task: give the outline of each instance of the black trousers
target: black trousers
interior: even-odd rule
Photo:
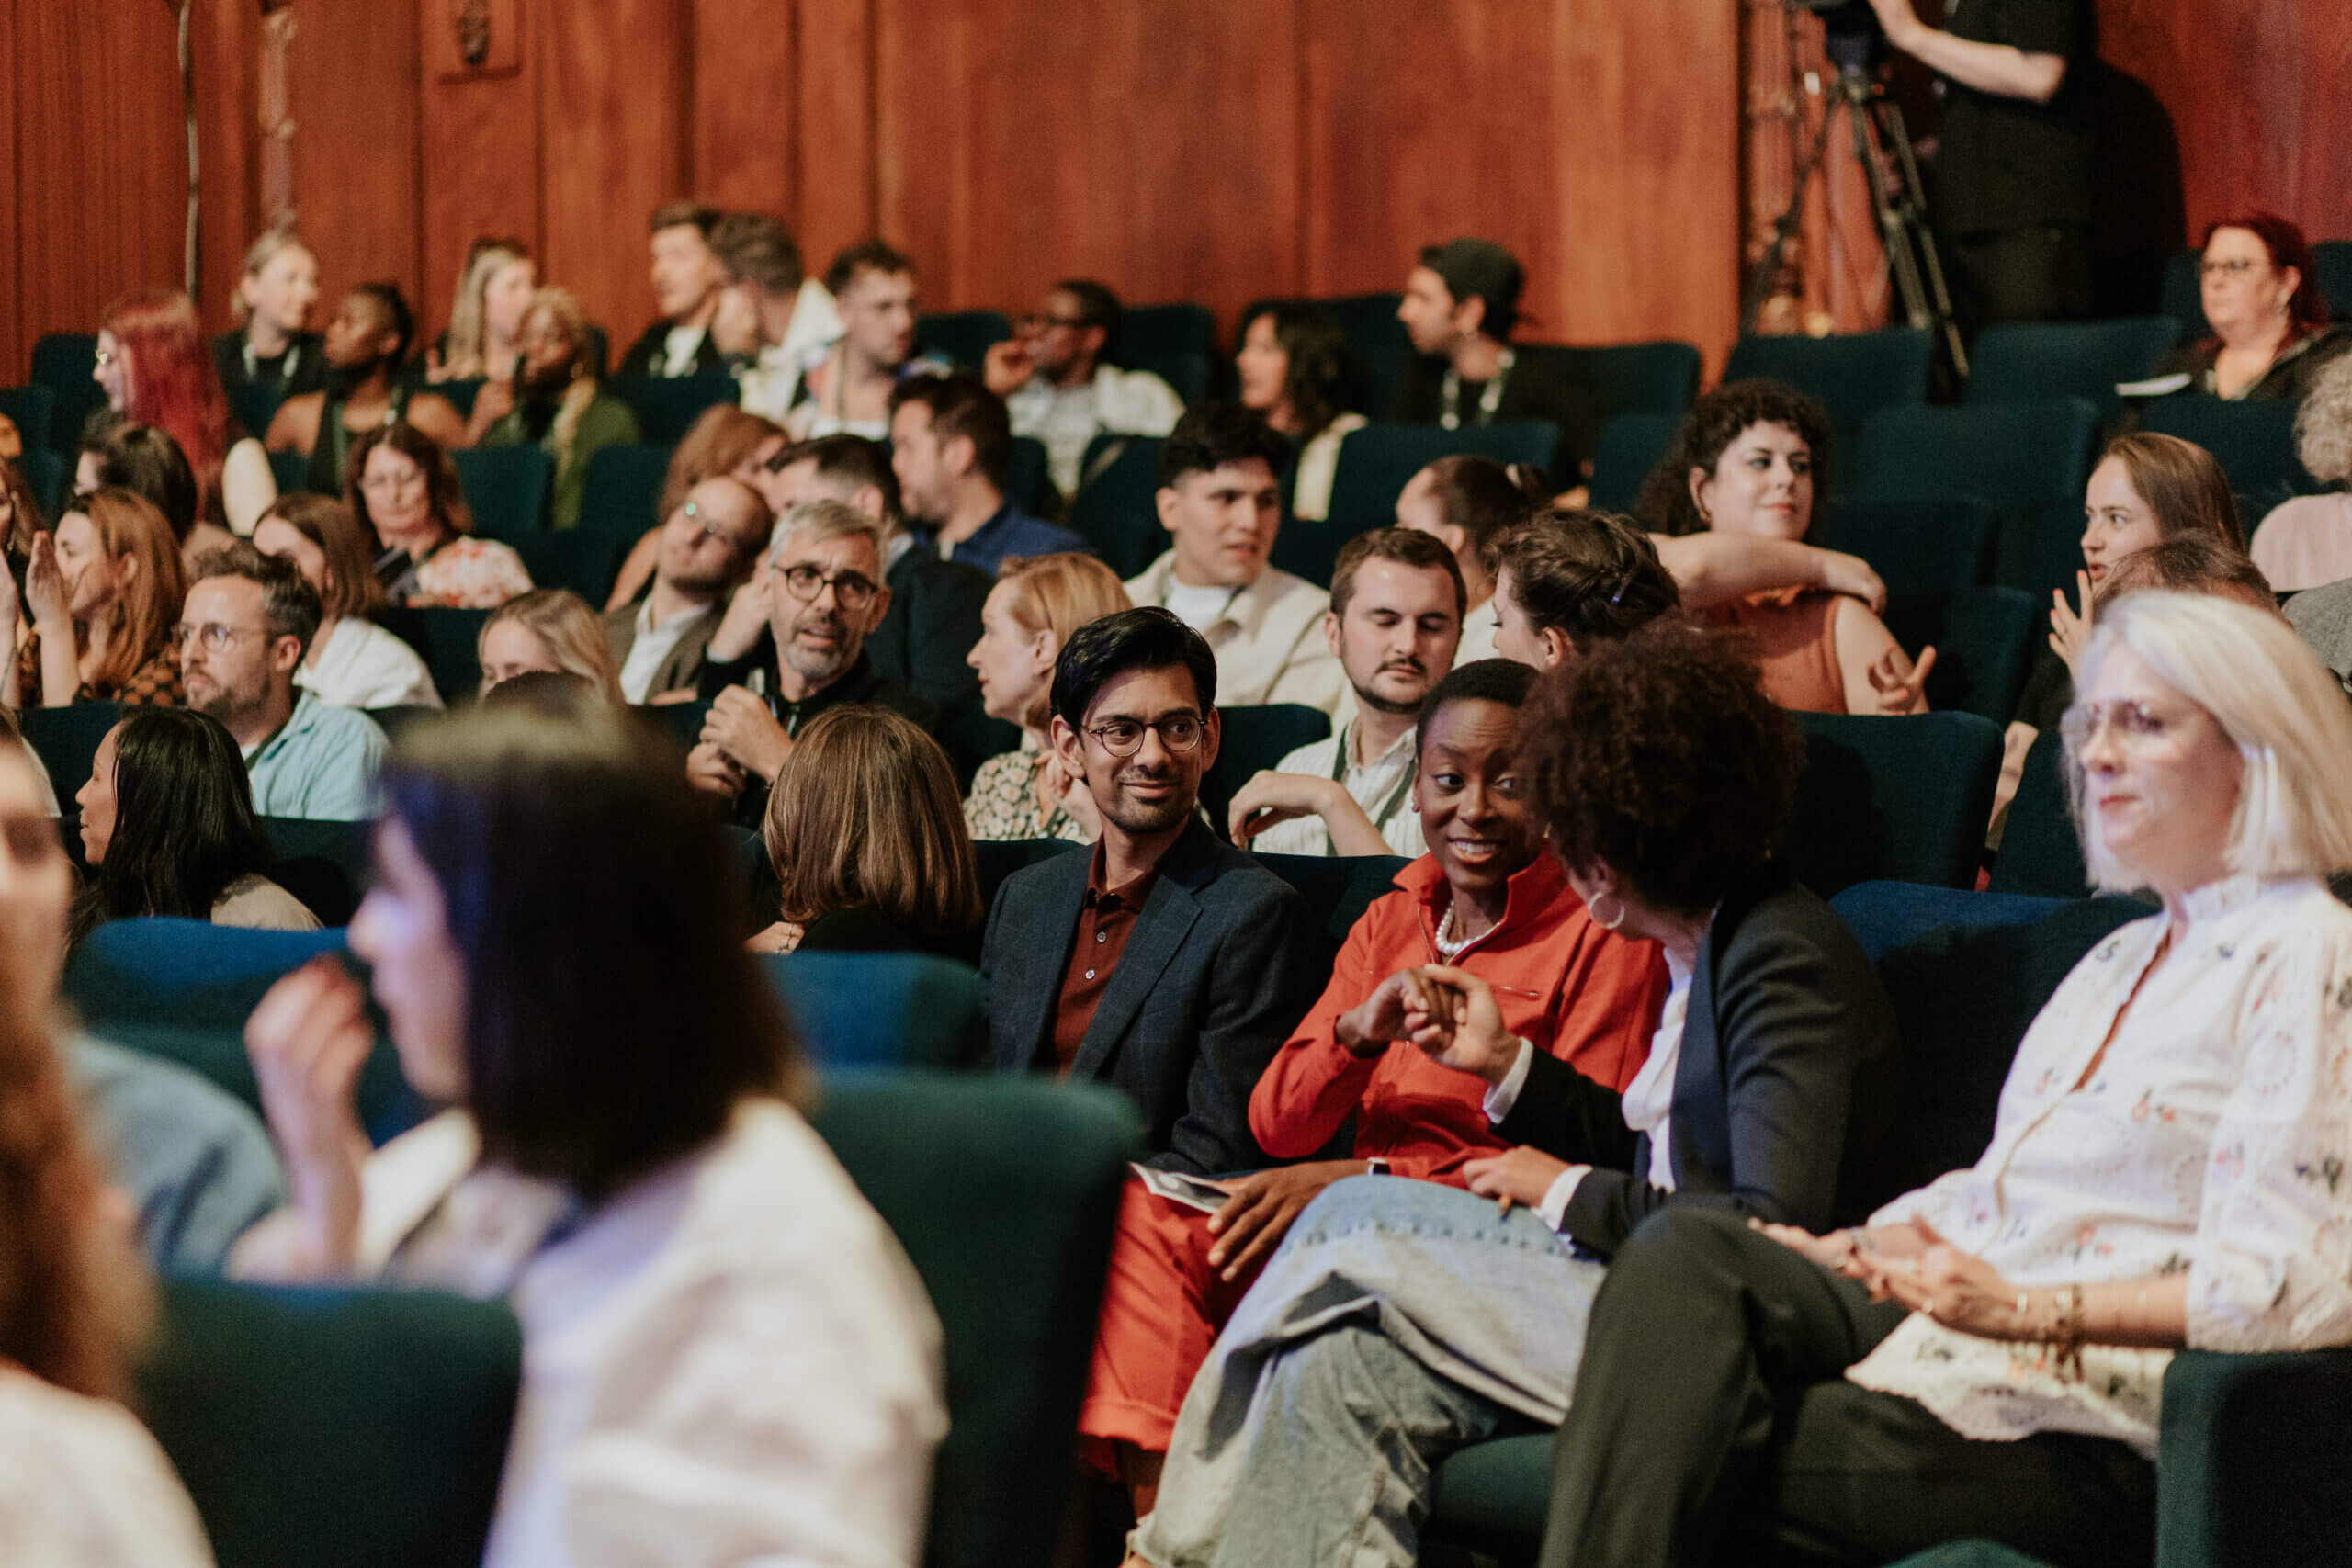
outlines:
[[[2061,226],[2034,226],[2017,229],[1965,234],[1945,240],[1943,251],[1955,312],[1964,334],[1971,340],[1985,327],[2002,322],[2075,320],[2087,316],[2093,306],[2093,284],[2088,235],[2085,230]]]
[[[1917,1402],[1853,1386],[1841,1374],[1895,1328],[1905,1314],[1720,1212],[1668,1207],[1617,1253],[1595,1304],[1569,1415],[1558,1438],[1543,1568],[1703,1568],[1715,1562],[1883,1564],[1944,1541],[1982,1536],[2067,1568],[2146,1567],[2154,1553],[2154,1468],[2120,1443],[2061,1433],[2001,1443],[1962,1438]]]

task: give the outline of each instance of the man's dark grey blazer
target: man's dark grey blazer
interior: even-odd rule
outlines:
[[[1073,1078],[1111,1083],[1127,1093],[1146,1120],[1150,1166],[1206,1176],[1272,1165],[1249,1132],[1248,1101],[1266,1066],[1323,990],[1329,976],[1314,916],[1295,890],[1241,852],[1221,843],[1196,818],[1163,861],[1073,1065]],[[1002,1072],[1051,1068],[1054,1017],[1088,882],[1091,852],[1062,854],[1008,877],[996,897],[986,932],[982,966],[989,986],[992,1059]]]

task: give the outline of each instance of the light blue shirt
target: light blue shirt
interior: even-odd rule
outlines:
[[[359,711],[328,706],[305,688],[286,725],[247,756],[254,811],[263,817],[351,821],[367,820],[377,815],[376,781],[389,741],[378,724]]]

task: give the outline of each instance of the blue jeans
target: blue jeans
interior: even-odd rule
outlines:
[[[1224,1331],[1186,1396],[1166,1459],[1155,1511],[1137,1527],[1133,1549],[1159,1568],[1413,1565],[1428,1506],[1432,1465],[1453,1449],[1491,1436],[1557,1424],[1566,1413],[1602,1268],[1522,1208],[1502,1215],[1493,1201],[1429,1182],[1366,1176],[1334,1184],[1304,1212]]]

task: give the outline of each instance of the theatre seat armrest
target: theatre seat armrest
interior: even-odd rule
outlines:
[[[2157,1568],[2253,1568],[2256,1564],[2337,1561],[2344,1547],[2345,1522],[2352,1510],[2352,1348],[2320,1351],[2238,1355],[2187,1350],[2175,1357],[2165,1382],[2160,1445]]]

